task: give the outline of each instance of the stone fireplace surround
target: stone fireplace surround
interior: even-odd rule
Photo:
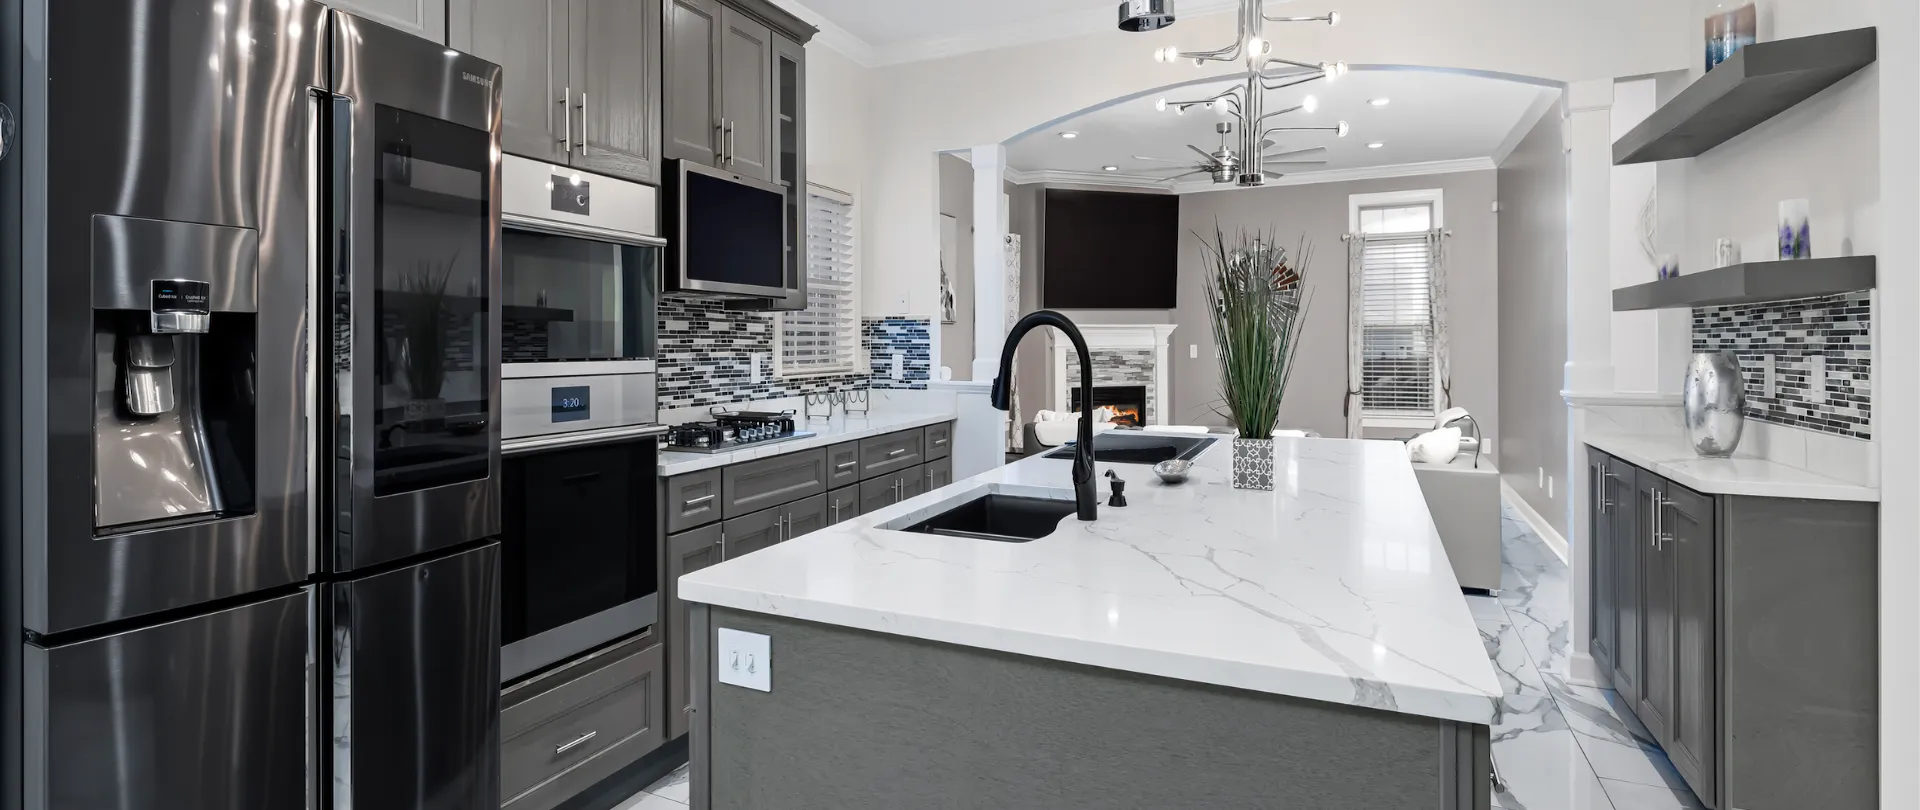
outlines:
[[[1092,324],[1078,326],[1088,346],[1095,374],[1094,386],[1142,386],[1146,388],[1146,425],[1168,425],[1165,394],[1169,389],[1169,341],[1175,324]],[[1056,331],[1048,330],[1050,358],[1049,382],[1054,395],[1048,408],[1062,412],[1070,411],[1071,390],[1079,385],[1079,366],[1070,341]]]

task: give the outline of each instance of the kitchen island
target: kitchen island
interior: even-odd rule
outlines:
[[[896,531],[989,493],[1071,500],[1068,460],[1037,457],[987,472],[840,525],[683,577],[680,596],[693,605],[695,685],[692,752],[695,807],[730,808],[977,807],[1393,807],[1488,808],[1488,731],[1502,693],[1400,444],[1287,438],[1278,442],[1273,493],[1231,489],[1229,446],[1222,440],[1200,456],[1187,484],[1163,485],[1142,465],[1102,463],[1100,520],[1063,519],[1052,534],[1026,543]],[[1128,507],[1106,506],[1108,469],[1128,481]],[[768,636],[767,654],[744,649],[738,632]],[[719,682],[764,679],[768,692]]]

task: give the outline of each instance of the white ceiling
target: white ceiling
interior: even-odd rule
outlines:
[[[1317,113],[1296,112],[1271,122],[1286,126],[1332,126],[1345,119],[1352,133],[1342,140],[1330,132],[1293,133],[1278,135],[1276,151],[1325,146],[1328,151],[1302,159],[1327,159],[1328,165],[1284,167],[1289,174],[1331,171],[1348,173],[1381,167],[1496,157],[1521,122],[1550,104],[1558,91],[1533,85],[1467,75],[1421,71],[1357,69],[1335,82],[1320,81],[1267,94],[1269,112],[1299,104],[1306,95],[1316,95],[1320,104]],[[1008,166],[1022,172],[1059,172],[1130,176],[1166,176],[1150,170],[1166,165],[1133,159],[1137,155],[1198,161],[1187,143],[1214,152],[1220,141],[1213,129],[1220,116],[1198,107],[1183,115],[1155,110],[1155,95],[1098,109],[1008,143]],[[1171,100],[1203,99],[1236,84],[1232,81],[1213,81],[1166,92]],[[1389,98],[1388,106],[1373,107],[1369,99]],[[1058,137],[1065,130],[1079,133],[1075,139]],[[1102,172],[1107,165],[1119,166],[1119,172]],[[1384,143],[1382,149],[1367,148],[1371,142]]]

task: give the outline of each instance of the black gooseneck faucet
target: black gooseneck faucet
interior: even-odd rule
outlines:
[[[1063,332],[1075,347],[1081,369],[1081,409],[1072,472],[1078,520],[1093,521],[1097,519],[1097,502],[1093,461],[1093,411],[1092,382],[1094,378],[1089,352],[1081,332],[1069,318],[1055,311],[1042,310],[1028,314],[1015,324],[1008,336],[1000,360],[999,373],[991,387],[991,405],[1004,412],[1010,409],[1009,379],[1017,345],[1029,331],[1040,326],[1051,326]]]

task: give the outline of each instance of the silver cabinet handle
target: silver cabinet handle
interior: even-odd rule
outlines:
[[[708,502],[714,499],[715,495],[711,495],[703,496],[698,498],[690,499],[684,502],[684,506],[692,506]]]
[[[776,534],[776,542],[784,541],[785,537],[785,523],[788,516],[782,515],[776,518],[775,530]]]
[[[888,457],[890,458],[899,456],[908,452],[905,448],[892,450],[888,453]]]
[[[1662,547],[1663,523],[1663,511],[1664,501],[1663,497],[1657,490],[1652,493],[1652,515],[1651,519],[1653,531],[1650,540],[1650,546],[1657,549]]]
[[[726,165],[731,166],[735,164],[735,156],[734,123],[730,119],[726,124],[724,136],[725,138],[725,150],[726,154],[725,161]]]
[[[561,141],[566,154],[571,155],[573,139],[572,129],[571,98],[571,89],[569,85],[563,91],[563,98],[557,102],[562,106],[564,132]]]
[[[577,145],[583,158],[587,155],[587,146],[586,139],[588,107],[587,93],[584,89],[579,98],[578,108],[580,112],[580,136]]]
[[[933,442],[933,446],[942,446],[948,443],[946,439],[938,439]]]
[[[1615,505],[1612,500],[1608,498],[1608,490],[1606,482],[1615,477],[1607,471],[1604,465],[1596,464],[1593,468],[1597,474],[1595,477],[1596,503],[1601,513],[1611,513]]]
[[[1656,507],[1656,539],[1658,547],[1663,551],[1668,543],[1674,540],[1673,535],[1666,531],[1664,512],[1676,504],[1670,499],[1665,499],[1663,495],[1659,495]]]
[[[589,731],[568,742],[557,746],[555,750],[555,755],[561,755],[575,748],[588,742],[597,736],[597,731]]]
[[[840,522],[839,517],[841,506],[838,502],[833,502],[830,506],[833,523],[837,525]]]
[[[836,466],[836,469],[849,469],[855,467],[858,463],[850,461]]]

